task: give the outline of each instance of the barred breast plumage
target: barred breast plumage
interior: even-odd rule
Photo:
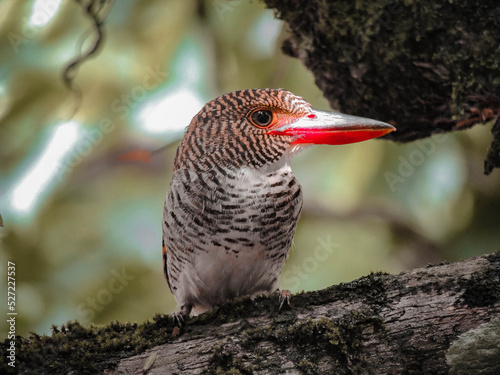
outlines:
[[[282,89],[255,89],[232,92],[208,102],[190,123],[175,156],[173,176],[164,206],[163,221],[163,247],[164,271],[170,288],[181,308],[181,314],[201,313],[238,296],[266,293],[277,289],[282,268],[291,246],[302,205],[302,195],[300,187],[290,168],[290,162],[294,153],[305,145],[313,143],[338,144],[356,142],[382,135],[395,129],[388,124],[352,116],[315,111],[304,99]]]

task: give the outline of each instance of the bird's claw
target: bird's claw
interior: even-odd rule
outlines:
[[[174,327],[179,327],[177,328],[182,329],[185,323],[185,317],[189,316],[191,312],[192,306],[188,305],[182,305],[180,311],[173,312],[171,315],[174,322]]]
[[[174,322],[174,326],[181,328],[183,327],[185,320],[183,315],[181,311],[176,311],[178,312],[173,312],[171,315]]]
[[[286,301],[286,305],[291,306],[291,292],[288,290],[277,290],[278,295],[279,299],[279,310],[277,311],[281,311],[282,308],[285,304]]]

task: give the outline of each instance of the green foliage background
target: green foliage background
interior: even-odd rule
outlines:
[[[42,26],[32,26],[35,1],[2,0],[0,6],[0,211],[5,226],[0,228],[1,294],[6,300],[7,260],[16,263],[17,333],[25,335],[30,331],[48,333],[51,325],[77,319],[82,322],[145,321],[158,312],[169,313],[177,308],[164,280],[161,259],[161,215],[171,173],[172,159],[181,132],[178,120],[186,110],[181,102],[161,118],[165,125],[163,132],[146,131],[143,123],[145,108],[182,89],[204,102],[223,93],[244,88],[282,87],[304,97],[318,109],[330,109],[313,81],[312,75],[295,59],[284,56],[279,49],[288,31],[260,1],[116,0],[104,25],[106,36],[98,54],[81,66],[74,82],[83,96],[75,116],[70,117],[77,99],[62,83],[61,74],[68,62],[92,44],[91,22],[76,1],[63,0],[51,20]],[[293,168],[303,187],[305,205],[290,257],[284,269],[282,287],[295,291],[317,289],[353,279],[374,271],[397,272],[432,262],[451,261],[500,249],[500,173],[482,176],[482,162],[490,140],[489,125],[404,145],[375,141],[338,147],[320,146],[308,149],[294,159]],[[41,158],[59,124],[74,120],[82,136],[28,211],[13,208],[12,194]],[[119,156],[136,149],[157,150],[148,161],[126,161]],[[3,321],[0,336],[7,336],[7,327]]]

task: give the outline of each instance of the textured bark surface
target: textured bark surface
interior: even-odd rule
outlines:
[[[112,322],[105,326],[83,327],[75,321],[54,329],[51,336],[15,337],[16,369],[7,365],[6,356],[0,356],[0,373],[5,374],[170,374],[319,374],[500,374],[500,252],[456,263],[437,265],[393,275],[376,273],[357,280],[316,291],[292,296],[292,307],[278,313],[277,296],[262,296],[253,301],[247,298],[232,302],[186,322],[184,331],[180,336],[173,328],[171,316],[159,315],[142,324]],[[7,354],[11,340],[5,340],[0,346],[2,352]]]
[[[283,43],[283,52],[299,59],[314,75],[316,83],[332,106],[344,112],[378,119],[395,125],[398,129],[385,137],[397,141],[406,142],[444,132],[466,129],[476,124],[494,120],[500,113],[500,49],[497,44],[500,39],[500,8],[495,0],[478,2],[471,0],[445,2],[382,0],[377,1],[321,0],[304,1],[292,0],[264,0],[267,5],[275,10],[278,17],[288,24],[291,36]],[[500,164],[500,124],[496,124],[491,147],[485,162],[485,172],[489,173]]]
[[[446,360],[446,353],[460,334],[470,331],[500,315],[500,252],[491,255],[451,264],[445,264],[414,270],[396,275],[374,274],[349,283],[331,287],[324,290],[292,296],[292,308],[278,314],[273,300],[265,297],[253,301],[243,300],[222,307],[215,312],[189,321],[183,334],[166,344],[150,349],[139,355],[122,360],[112,374],[139,374],[149,359],[154,361],[147,374],[200,374],[204,373],[259,374],[314,374],[319,373],[354,374],[449,374],[450,366]],[[484,375],[500,369],[500,332],[498,332],[488,356],[479,362]]]

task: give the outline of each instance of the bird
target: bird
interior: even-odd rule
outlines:
[[[382,136],[396,129],[392,125],[379,121],[345,114],[315,110],[306,100],[285,89],[241,89],[222,95],[210,101],[196,114],[187,128],[175,154],[171,183],[164,203],[162,228],[163,268],[168,285],[180,308],[174,315],[181,325],[185,316],[200,314],[239,296],[255,296],[277,291],[280,297],[280,308],[284,300],[289,302],[290,292],[278,290],[282,267],[289,253],[303,204],[301,188],[290,167],[291,158],[306,146],[317,144],[339,145],[363,141]]]

